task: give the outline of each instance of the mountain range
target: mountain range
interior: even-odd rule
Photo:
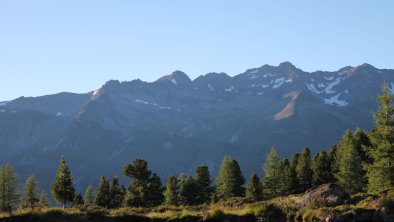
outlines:
[[[192,80],[184,72],[176,71],[153,82],[146,82],[139,80],[121,82],[114,80],[108,81],[100,89],[83,94],[65,93],[35,97],[21,97],[14,100],[0,103],[0,164],[8,162],[15,167],[21,179],[34,172],[43,186],[47,188],[54,177],[60,156],[64,155],[74,175],[76,186],[82,192],[88,184],[97,185],[99,176],[120,174],[124,165],[137,158],[143,158],[147,160],[152,171],[156,172],[164,178],[169,175],[183,172],[192,173],[195,167],[202,164],[208,165],[213,175],[217,173],[222,158],[227,155],[237,159],[246,177],[254,171],[262,175],[261,165],[271,147],[275,146],[284,158],[308,145],[313,152],[328,148],[339,141],[345,130],[359,128],[370,131],[373,127],[373,112],[377,110],[377,97],[385,79],[391,93],[394,93],[394,69],[379,69],[367,64],[354,67],[348,66],[335,71],[327,71],[305,72],[287,61],[276,66],[265,65],[258,68],[249,69],[242,73],[232,77],[224,73],[209,73]]]

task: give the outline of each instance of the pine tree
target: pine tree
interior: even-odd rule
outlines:
[[[116,174],[112,179],[110,185],[110,208],[116,208],[120,207],[124,199],[125,193],[125,188],[121,186],[120,187],[118,175],[117,177]]]
[[[196,201],[198,204],[209,203],[212,191],[212,185],[211,187],[212,182],[210,177],[210,173],[207,166],[198,166],[195,171],[194,177],[196,184],[197,188],[197,192]]]
[[[291,182],[290,189],[290,194],[298,193],[300,192],[299,183],[298,181],[296,168],[298,164],[300,156],[300,154],[298,153],[294,153],[290,161],[290,184]]]
[[[0,211],[5,212],[12,212],[12,211],[16,206],[17,205],[19,200],[19,196],[17,192],[17,180],[12,167],[8,163],[0,168]]]
[[[326,152],[325,151],[321,151],[314,156],[311,166],[313,172],[313,176],[312,181],[313,185],[316,186],[327,183],[329,183],[332,178],[331,162]]]
[[[83,205],[84,203],[84,202],[83,198],[81,194],[78,194],[74,196],[73,203],[73,207],[80,205]]]
[[[336,183],[337,181],[335,175],[338,173],[339,169],[338,164],[337,149],[337,145],[332,145],[334,146],[331,146],[327,154],[329,162],[331,167],[330,168],[331,172],[330,170],[329,182],[332,183]]]
[[[363,177],[365,176],[365,172],[363,170],[361,158],[359,154],[354,141],[353,136],[349,130],[347,130],[344,135],[339,145],[338,150],[338,172],[336,175],[337,181],[338,179],[338,184],[345,188],[349,193],[356,193],[362,191],[365,184]]]
[[[374,115],[374,119],[376,127],[369,135],[371,145],[368,149],[369,156],[372,160],[372,163],[367,165],[368,191],[372,193],[377,193],[394,188],[394,108],[392,105],[392,97],[387,90],[386,82],[383,83],[382,94],[379,98],[379,109]]]
[[[297,179],[299,184],[300,190],[300,192],[303,192],[312,187],[312,177],[313,173],[311,169],[310,151],[308,147],[305,147],[299,158],[298,163],[296,167]]]
[[[51,191],[52,195],[59,204],[62,204],[63,210],[67,205],[68,203],[73,201],[75,189],[73,183],[73,177],[65,161],[64,156],[62,156],[60,162],[58,170],[56,176],[55,180],[52,184],[51,187]]]
[[[37,182],[34,176],[33,175],[28,177],[25,184],[24,189],[22,196],[21,203],[20,205],[22,209],[29,208],[32,210],[38,206],[39,198],[38,200]]]
[[[258,174],[253,173],[250,178],[246,188],[246,198],[252,201],[258,201],[262,200],[263,196],[263,190],[262,185],[258,176],[256,175]]]
[[[38,205],[41,208],[48,208],[50,205],[50,203],[48,199],[47,194],[43,191],[40,193]]]
[[[94,205],[95,203],[95,193],[94,188],[90,185],[89,185],[86,190],[84,196],[84,205]]]
[[[142,159],[135,159],[132,164],[128,164],[124,167],[123,171],[124,175],[131,178],[132,182],[128,188],[126,196],[124,202],[126,206],[142,207],[147,205],[147,201],[146,197],[148,196],[148,181],[151,176],[151,172],[148,168],[148,162]]]
[[[196,198],[197,194],[197,186],[196,182],[193,177],[190,176],[185,174],[182,174],[178,176],[179,196],[179,201],[181,205],[188,205],[188,206],[197,204]]]
[[[107,208],[111,205],[110,204],[111,200],[109,182],[107,178],[103,176],[100,179],[99,185],[96,192],[95,205]]]
[[[171,175],[171,176],[168,177],[166,185],[166,189],[164,193],[165,200],[165,204],[167,205],[171,205],[176,206],[179,204],[179,191],[178,182],[176,177]]]
[[[123,171],[124,175],[131,178],[132,182],[129,187],[127,193],[125,197],[124,204],[127,206],[141,207],[148,206],[155,206],[161,203],[164,199],[163,193],[163,189],[160,178],[156,174],[152,174],[150,170],[148,170],[148,164],[146,160],[140,159],[135,159],[132,164],[128,164],[124,167]]]
[[[219,199],[224,200],[233,197],[242,197],[244,194],[244,189],[243,185],[245,181],[240,168],[236,160],[230,158],[230,157],[226,156],[223,160],[220,168],[219,173],[216,179],[216,194]]]
[[[262,168],[264,172],[263,184],[264,196],[266,198],[274,198],[279,196],[283,194],[282,191],[282,181],[283,177],[282,164],[280,158],[279,158],[275,147],[273,147],[267,156],[266,161],[262,167]]]
[[[287,160],[289,159],[283,159],[285,160],[281,161],[282,178],[281,183],[281,191],[282,195],[288,195],[293,193],[293,186],[295,174],[293,174],[290,164],[291,163]]]
[[[164,199],[164,194],[163,196],[164,189],[162,185],[160,177],[156,174],[154,172],[150,179],[149,177],[147,191],[148,189],[147,195],[148,193],[147,200],[147,205],[152,207],[153,206],[157,206],[163,203]]]

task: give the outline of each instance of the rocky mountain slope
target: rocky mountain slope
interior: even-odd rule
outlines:
[[[265,65],[259,68],[250,69],[241,74],[231,77],[224,73],[209,73],[192,80],[184,72],[176,71],[151,83],[135,80],[129,82],[109,81],[101,89],[85,94],[62,93],[39,97],[22,97],[9,102],[0,102],[0,163],[11,162],[22,177],[34,172],[46,187],[53,180],[60,155],[64,154],[76,178],[76,184],[83,190],[86,184],[96,184],[101,174],[120,174],[124,164],[140,157],[147,159],[151,169],[164,177],[171,173],[185,172],[191,173],[198,164],[207,164],[215,175],[224,155],[229,155],[237,159],[246,176],[253,171],[260,173],[262,163],[268,150],[273,146],[277,147],[282,156],[286,156],[308,146],[314,151],[325,149],[338,142],[345,129],[358,127],[368,130],[373,127],[372,114],[377,108],[376,99],[385,78],[391,92],[394,92],[394,70],[378,69],[368,64],[364,64],[356,67],[346,67],[334,72],[319,71],[310,73],[302,71],[287,61],[277,66]]]

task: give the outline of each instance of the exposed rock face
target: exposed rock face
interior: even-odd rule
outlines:
[[[340,186],[336,184],[330,183],[328,184],[324,184],[316,188],[308,190],[303,194],[298,195],[298,196],[295,201],[298,208],[300,208],[319,202],[323,201],[325,205],[330,206],[335,206],[343,204],[347,200],[350,198],[349,194]]]

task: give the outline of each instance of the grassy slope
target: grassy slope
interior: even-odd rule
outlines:
[[[37,210],[33,212],[29,210],[19,210],[15,211],[13,217],[6,214],[0,214],[0,221],[16,221],[59,222],[68,221],[79,222],[94,221],[124,222],[165,221],[221,221],[225,219],[232,221],[254,221],[262,215],[277,219],[274,221],[285,221],[289,219],[294,219],[307,221],[311,221],[318,218],[324,218],[331,214],[340,215],[350,211],[380,210],[384,208],[389,212],[394,213],[394,192],[390,192],[379,196],[369,196],[356,204],[349,204],[332,207],[326,207],[324,201],[317,201],[301,209],[297,209],[294,204],[296,196],[292,196],[282,197],[271,200],[254,203],[248,203],[245,199],[237,198],[211,205],[205,205],[189,207],[183,206],[176,207],[166,206],[161,206],[153,208],[122,208],[113,210],[109,210],[98,207],[89,206],[91,207],[82,206],[64,210],[57,208],[52,208]],[[362,193],[354,197],[367,196]]]

